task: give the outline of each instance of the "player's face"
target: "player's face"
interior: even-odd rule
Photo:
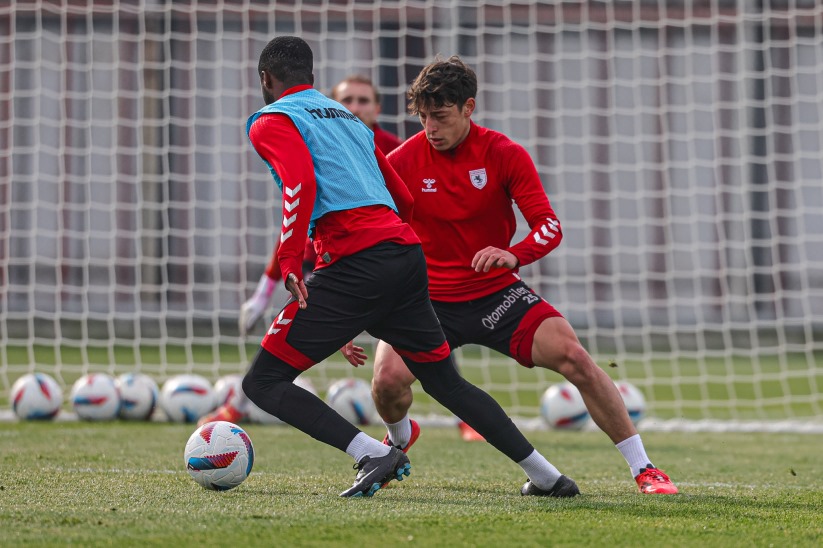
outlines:
[[[360,82],[343,82],[335,88],[333,98],[342,104],[353,114],[366,124],[369,128],[373,128],[374,125],[380,112],[380,105],[376,102],[374,89],[370,85]]]
[[[436,107],[419,107],[418,116],[423,127],[427,138],[431,145],[438,151],[446,151],[455,148],[467,137],[471,124],[471,117],[476,101],[471,97],[460,109],[455,105]]]

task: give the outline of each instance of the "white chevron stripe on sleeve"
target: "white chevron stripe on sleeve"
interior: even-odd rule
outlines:
[[[290,197],[294,197],[301,189],[302,187],[302,183],[301,183],[292,188],[290,188],[286,187],[285,190],[286,194]]]
[[[299,205],[300,201],[299,197],[297,199],[290,203],[290,202],[284,200],[284,208],[288,211],[290,212]]]

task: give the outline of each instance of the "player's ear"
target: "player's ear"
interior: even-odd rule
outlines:
[[[475,98],[472,97],[467,99],[463,106],[462,112],[465,117],[471,117],[476,106]]]
[[[271,90],[273,83],[272,79],[272,75],[264,70],[260,72],[260,77],[261,85],[265,88]]]

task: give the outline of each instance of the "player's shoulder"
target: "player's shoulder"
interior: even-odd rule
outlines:
[[[400,144],[386,156],[394,168],[405,165],[411,162],[419,161],[421,152],[427,149],[428,143],[424,131],[420,131]]]
[[[488,146],[503,147],[514,147],[523,148],[522,146],[507,135],[499,131],[483,126],[475,124],[475,127],[477,131],[477,138]]]

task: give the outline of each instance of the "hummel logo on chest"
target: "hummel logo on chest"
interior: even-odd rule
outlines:
[[[437,188],[435,186],[436,180],[432,178],[424,178],[422,182],[424,186],[421,189],[422,192],[437,192]]]

